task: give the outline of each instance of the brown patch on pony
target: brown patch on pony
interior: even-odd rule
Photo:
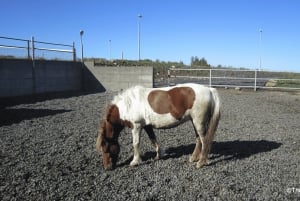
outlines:
[[[126,126],[132,129],[133,125],[130,121],[120,119],[119,108],[115,105],[109,105],[106,110],[106,112],[100,126],[98,133],[98,137],[96,143],[96,149],[99,153],[102,152],[102,160],[105,171],[106,170],[110,169],[115,167],[118,157],[120,150],[120,146],[118,142],[118,138],[120,133],[125,126]]]
[[[117,106],[115,105],[110,105],[108,108],[106,115],[106,119],[109,123],[114,124],[115,124],[119,123],[120,119],[119,110]]]
[[[106,120],[113,125],[117,125],[118,124],[122,126],[128,127],[129,128],[133,128],[133,124],[129,121],[128,120],[124,120],[120,119],[119,110],[117,106],[113,104],[113,105],[108,106],[108,108],[106,114]]]
[[[114,168],[116,165],[117,159],[120,151],[120,147],[118,141],[119,134],[120,132],[123,128],[124,127],[118,124],[114,125],[105,119],[101,123],[98,136],[96,144],[96,149],[98,152],[102,152],[102,160],[104,169],[107,170]]]
[[[192,108],[195,98],[195,93],[192,88],[188,87],[176,87],[168,91],[158,90],[151,91],[149,95],[148,96],[148,101],[153,111],[159,114],[165,114],[170,113],[173,117],[177,119],[181,119],[184,114],[187,110]]]

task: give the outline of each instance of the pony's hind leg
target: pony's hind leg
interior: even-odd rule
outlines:
[[[208,159],[208,154],[210,146],[209,138],[206,133],[207,131],[207,127],[204,122],[206,122],[204,118],[204,121],[202,122],[196,122],[194,119],[193,122],[195,130],[198,135],[196,142],[196,146],[194,151],[190,159],[191,162],[196,161],[198,161],[196,167],[199,168],[204,167],[202,166],[207,165],[209,164]]]
[[[198,122],[193,121],[193,126],[195,131],[196,137],[196,144],[193,152],[189,159],[190,162],[195,162],[199,161],[201,153],[202,147],[202,142],[200,138],[201,134],[202,136],[205,131],[204,132],[204,128],[201,123],[196,123]]]
[[[199,160],[200,158],[200,156],[202,145],[201,141],[199,137],[200,136],[196,137],[196,143],[195,148],[192,154],[189,159],[190,162],[195,162]]]
[[[147,126],[144,127],[144,128],[148,136],[152,143],[155,148],[156,152],[156,157],[153,159],[157,160],[160,159],[161,155],[162,155],[160,146],[159,145],[157,141],[156,136],[153,130],[153,127],[149,125]]]
[[[210,146],[209,142],[207,138],[207,136],[201,135],[200,134],[200,139],[202,143],[202,147],[200,155],[200,158],[198,162],[197,163],[196,167],[199,168],[203,167],[204,166],[209,164],[208,158],[208,154]]]

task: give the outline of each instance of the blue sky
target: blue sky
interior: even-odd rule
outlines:
[[[254,69],[259,67],[259,59],[261,54],[263,69],[283,71],[295,71],[300,72],[300,1],[294,0],[194,0],[177,1],[172,0],[89,0],[84,1],[72,0],[1,0],[0,21],[1,25],[0,36],[30,39],[33,35],[36,40],[70,44],[74,42],[80,55],[80,42],[79,31],[83,29],[84,54],[88,57],[99,57],[109,59],[109,40],[111,40],[111,57],[120,59],[123,51],[124,59],[138,59],[138,14],[142,14],[141,25],[141,58],[146,59],[166,61],[182,61],[189,65],[192,56],[205,57],[209,64],[226,66],[243,67]],[[263,29],[261,48],[259,28]]]

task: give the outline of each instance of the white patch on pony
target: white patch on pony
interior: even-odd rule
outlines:
[[[143,117],[143,112],[145,97],[145,93],[143,92],[147,89],[140,86],[137,86],[130,88],[121,93],[114,97],[112,104],[114,104],[118,106],[120,113],[120,119],[127,120],[133,123],[134,122],[139,122]]]

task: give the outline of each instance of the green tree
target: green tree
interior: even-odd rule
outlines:
[[[210,66],[205,58],[203,56],[200,60],[197,56],[194,57],[193,55],[191,58],[191,66],[199,66],[206,67],[210,67]]]

